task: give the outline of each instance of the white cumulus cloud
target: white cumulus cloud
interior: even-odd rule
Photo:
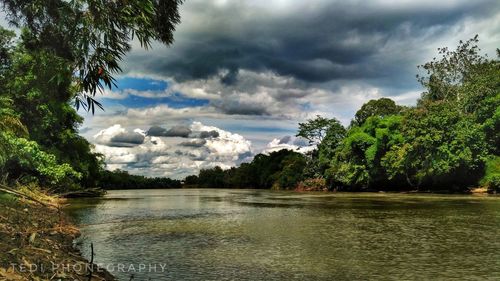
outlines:
[[[166,136],[147,136],[144,130],[138,129],[130,131],[117,124],[102,130],[94,136],[95,151],[104,155],[108,170],[123,169],[135,174],[141,174],[151,176],[165,176],[175,178],[182,178],[190,174],[196,174],[201,169],[219,166],[225,169],[236,165],[253,154],[251,142],[240,135],[212,126],[207,126],[199,122],[193,122],[189,127],[194,136],[200,136],[204,132],[211,132],[211,136],[207,138],[194,137],[190,139],[174,138]],[[116,145],[115,139],[119,136],[124,140],[124,136],[131,137],[137,135],[142,136],[142,143],[133,145]]]

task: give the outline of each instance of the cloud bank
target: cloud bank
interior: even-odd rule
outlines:
[[[189,127],[181,126],[173,127],[175,132],[187,132],[186,128],[197,137],[191,137],[186,141],[186,134],[168,134],[157,136],[146,134],[140,129],[129,131],[117,124],[101,131],[93,137],[96,144],[95,151],[106,156],[107,168],[111,170],[120,169],[135,173],[143,173],[152,176],[165,176],[179,179],[203,169],[218,166],[225,168],[237,165],[253,154],[251,142],[239,135],[211,126],[207,126],[199,122],[193,122]],[[142,136],[140,143],[136,136]],[[157,127],[152,127],[154,132]],[[204,139],[200,137],[203,133]]]

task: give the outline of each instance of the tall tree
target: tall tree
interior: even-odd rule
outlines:
[[[440,100],[454,101],[461,98],[459,87],[465,82],[472,78],[482,65],[488,61],[486,57],[480,55],[480,49],[477,44],[479,42],[478,35],[466,41],[460,41],[456,49],[452,51],[446,47],[438,48],[438,58],[433,58],[433,60],[417,67],[424,70],[424,75],[417,75],[418,80],[427,90],[422,97],[422,102],[429,100],[433,101]]]
[[[180,19],[178,8],[183,0],[138,0],[118,1],[96,0],[1,0],[6,11],[8,19],[14,26],[27,29],[32,39],[26,44],[27,49],[46,50],[67,61],[71,77],[76,74],[75,84],[78,94],[75,98],[77,106],[81,105],[93,111],[95,105],[101,105],[92,98],[98,90],[102,90],[106,86],[111,87],[114,82],[113,75],[120,71],[119,63],[127,52],[131,49],[130,41],[136,38],[144,48],[149,48],[154,39],[168,45],[173,42],[173,32]]]
[[[113,75],[120,71],[119,62],[130,49],[131,42],[135,37],[145,49],[150,47],[153,39],[168,45],[172,43],[174,27],[180,20],[178,10],[181,0],[112,1],[98,0],[51,0],[47,1],[7,0],[0,0],[11,24],[22,29],[21,43],[9,54],[8,67],[5,61],[5,47],[10,40],[3,40],[0,55],[2,66],[0,70],[0,78],[5,77],[1,94],[12,101],[12,107],[22,123],[27,124],[30,139],[40,145],[40,150],[57,158],[53,161],[71,165],[80,176],[74,178],[81,178],[80,184],[90,186],[97,184],[103,158],[91,151],[91,145],[82,137],[78,135],[78,127],[83,120],[73,108],[73,103],[93,112],[96,106],[102,106],[93,98],[97,92],[113,85],[114,81]]]
[[[317,144],[321,143],[323,139],[327,134],[328,130],[341,126],[339,121],[335,118],[331,119],[325,118],[321,116],[317,115],[315,119],[310,119],[303,123],[299,123],[299,128],[298,132],[296,136],[304,138],[308,140],[310,144]]]
[[[375,116],[382,117],[390,115],[399,114],[405,108],[398,105],[391,99],[387,98],[381,98],[377,100],[371,100],[363,105],[356,113],[353,122],[352,120],[352,125],[360,126],[370,117]]]

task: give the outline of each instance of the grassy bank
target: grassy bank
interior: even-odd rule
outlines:
[[[90,265],[73,246],[73,240],[79,236],[79,232],[56,206],[60,203],[56,198],[38,194],[35,198],[48,205],[45,205],[4,193],[0,193],[0,280],[89,280],[89,271],[93,269],[92,280],[115,280],[113,276],[107,272]]]

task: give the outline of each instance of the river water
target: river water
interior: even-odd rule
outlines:
[[[67,211],[81,229],[83,235],[76,244],[89,258],[89,243],[93,243],[95,250],[95,262],[106,266],[121,280],[129,280],[133,273],[135,280],[233,280],[500,280],[500,197],[492,196],[399,194],[381,193],[302,193],[262,190],[188,189],[111,191],[102,199],[74,199]]]

